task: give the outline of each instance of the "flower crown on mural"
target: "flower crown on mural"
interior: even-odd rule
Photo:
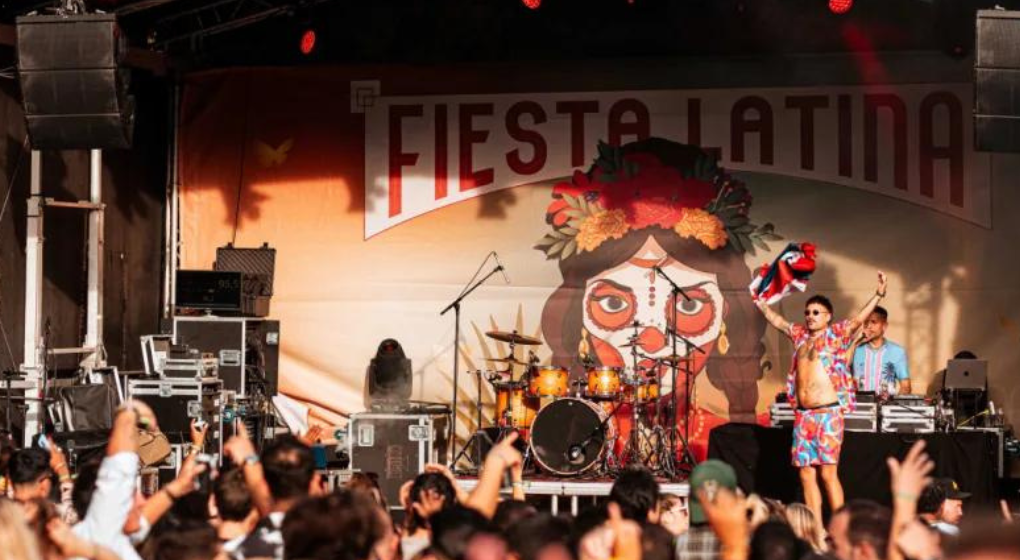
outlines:
[[[558,183],[553,190],[553,202],[548,206],[546,218],[553,230],[536,243],[535,248],[544,251],[548,259],[565,259],[579,253],[595,250],[609,239],[620,239],[629,232],[654,227],[672,230],[682,238],[696,239],[710,249],[718,249],[728,245],[737,252],[755,254],[757,249],[770,250],[766,242],[781,239],[770,222],[760,226],[752,224],[748,216],[752,198],[745,185],[726,174],[713,159],[701,152],[692,168],[683,170],[663,163],[652,153],[632,153],[624,155],[621,149],[599,141],[598,156],[587,173],[576,170],[570,182]]]

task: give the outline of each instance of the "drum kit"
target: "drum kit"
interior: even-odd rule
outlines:
[[[568,368],[551,365],[540,365],[537,356],[529,349],[527,362],[515,358],[515,347],[542,345],[540,339],[513,332],[489,331],[485,336],[510,345],[507,357],[486,359],[490,362],[505,365],[505,369],[474,372],[479,376],[479,423],[481,427],[481,380],[485,379],[495,392],[495,417],[493,423],[498,431],[497,440],[515,431],[520,435],[526,466],[557,476],[607,476],[631,465],[640,464],[658,474],[674,479],[685,466],[694,467],[683,434],[675,428],[678,402],[662,397],[662,375],[669,369],[673,370],[675,381],[678,368],[690,377],[689,358],[675,354],[655,359],[641,354],[638,338],[642,325],[634,322],[634,333],[623,346],[630,349],[631,367],[599,366],[587,356],[580,357],[585,372],[572,382]],[[472,437],[492,441],[487,431],[479,429]],[[678,438],[683,447],[683,460],[677,460]],[[472,446],[470,440],[454,463]],[[515,375],[514,366],[523,367],[523,373]]]

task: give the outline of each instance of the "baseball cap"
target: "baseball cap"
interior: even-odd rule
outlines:
[[[704,489],[712,498],[716,489],[727,488],[734,491],[737,487],[737,478],[734,469],[723,461],[715,459],[709,459],[697,465],[692,472],[689,481],[691,492],[691,499],[689,500],[690,516],[691,524],[703,523],[707,521],[697,495],[698,491]]]
[[[936,478],[932,484],[940,487],[944,493],[946,499],[963,500],[971,497],[971,493],[966,492],[962,492],[956,482],[952,478],[944,477],[942,478]]]

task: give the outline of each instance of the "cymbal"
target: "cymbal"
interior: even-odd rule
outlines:
[[[517,358],[510,357],[506,358],[487,358],[484,360],[491,362],[510,364],[519,365],[528,365],[527,363],[516,359]]]
[[[670,364],[677,363],[682,363],[692,358],[685,356],[673,354],[653,359]]]
[[[515,330],[514,332],[496,331],[488,331],[486,336],[495,340],[520,345],[541,345],[542,341],[539,339],[519,334]]]

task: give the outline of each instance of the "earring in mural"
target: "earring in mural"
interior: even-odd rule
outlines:
[[[727,329],[724,321],[721,326],[720,333],[717,342],[717,347],[720,355],[726,355],[729,349],[730,345],[727,335]]]
[[[578,344],[578,355],[583,358],[589,356],[589,352],[590,350],[588,341],[588,337],[589,333],[583,326],[581,332],[581,336],[580,340]]]

